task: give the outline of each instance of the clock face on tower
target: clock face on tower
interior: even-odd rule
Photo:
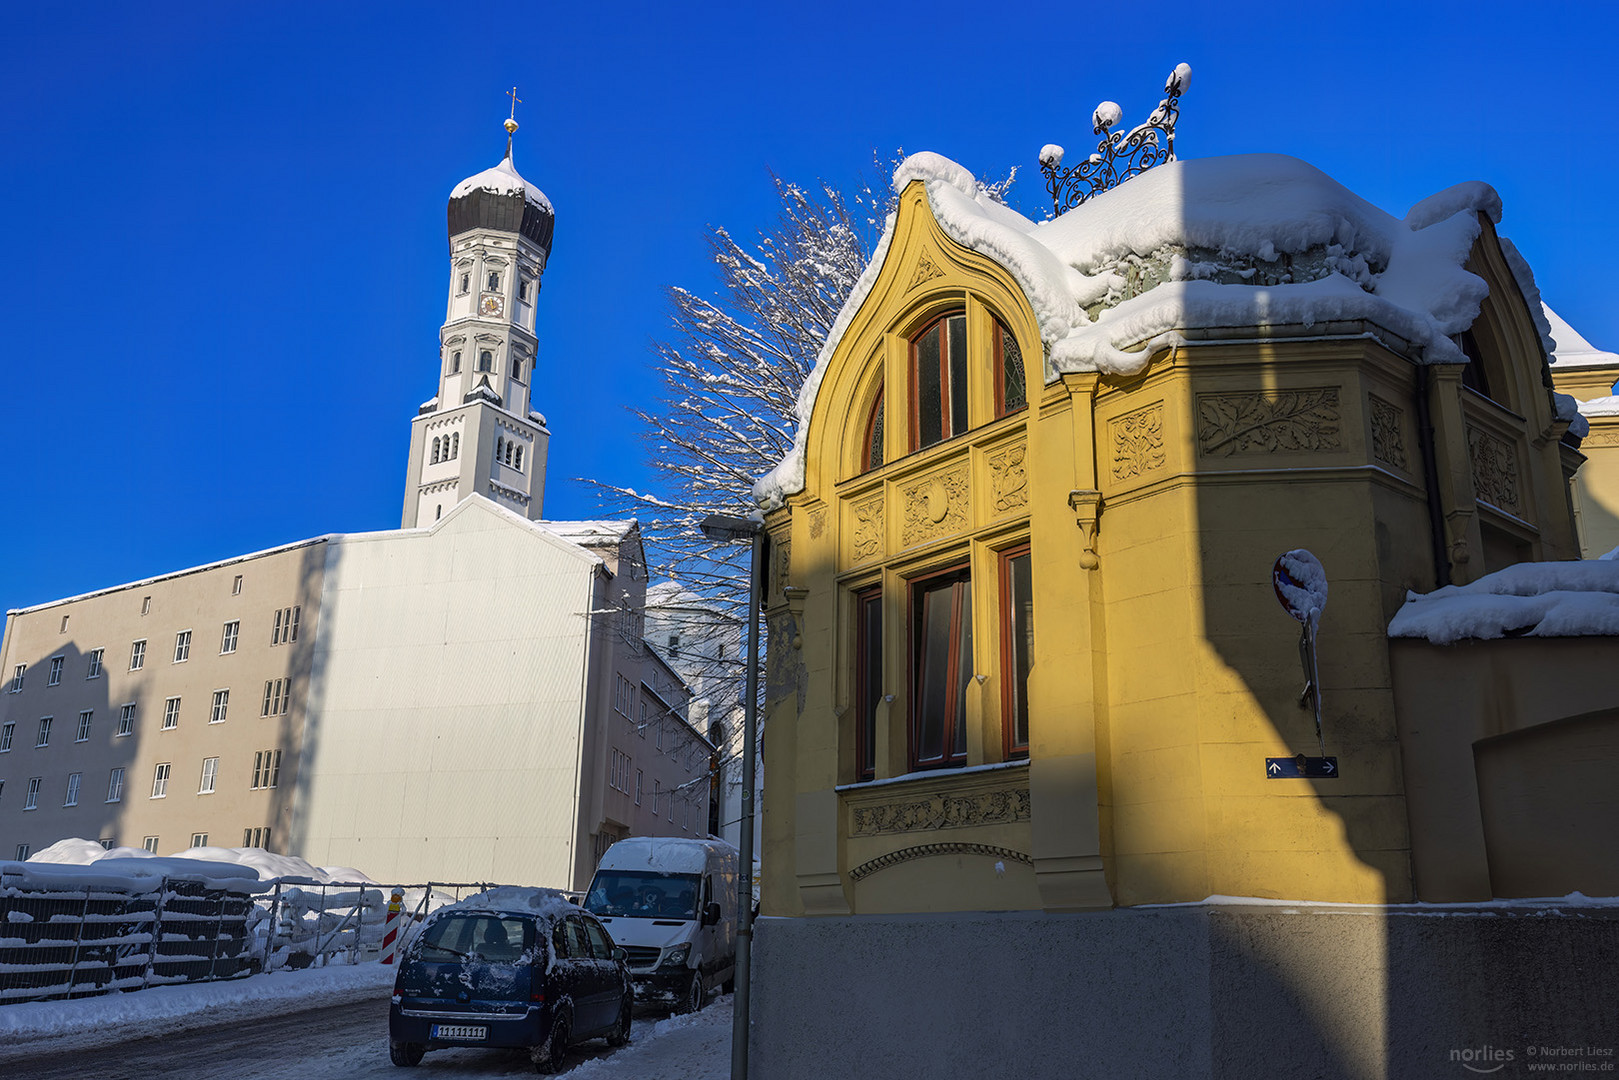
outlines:
[[[502,314],[504,306],[504,300],[502,296],[492,293],[484,293],[481,298],[478,311],[485,316],[498,316]]]

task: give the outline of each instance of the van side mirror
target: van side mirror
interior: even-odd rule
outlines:
[[[615,946],[613,950],[614,959],[620,962],[627,963],[628,955],[627,950],[623,947],[619,946]]]
[[[710,902],[703,911],[702,924],[704,926],[716,925],[721,919],[721,912],[720,905],[716,902]]]

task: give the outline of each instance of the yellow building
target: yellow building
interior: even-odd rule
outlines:
[[[1545,311],[1556,346],[1557,361],[1551,372],[1556,389],[1575,398],[1590,429],[1580,447],[1589,460],[1574,479],[1572,491],[1575,517],[1585,558],[1595,558],[1619,546],[1619,396],[1614,395],[1615,384],[1619,381],[1619,355],[1595,348],[1549,308]]]
[[[1469,584],[1516,563],[1580,559],[1569,496],[1587,424],[1548,374],[1557,349],[1529,268],[1497,230],[1501,203],[1487,184],[1459,184],[1393,218],[1299,160],[1270,155],[1164,163],[1039,224],[1000,204],[958,164],[921,153],[896,171],[897,210],[804,387],[794,451],[756,487],[769,536],[763,883],[755,1041],[762,1076],[816,1076],[829,1038],[857,1047],[855,1076],[941,1076],[960,1069],[950,1032],[975,1031],[1015,1075],[1169,1076],[1439,1074],[1444,1047],[1471,1039],[1491,964],[1564,1003],[1524,1008],[1566,1033],[1598,1014],[1565,1000],[1598,1001],[1537,953],[1481,961],[1464,938],[1474,924],[1387,918],[1390,908],[1223,907],[1221,896],[1367,906],[1580,888],[1578,850],[1602,841],[1563,835],[1555,874],[1522,855],[1538,827],[1568,828],[1567,803],[1518,826],[1481,822],[1511,783],[1545,784],[1556,753],[1619,754],[1619,637],[1482,652],[1400,640],[1401,680],[1389,628],[1410,594]],[[1278,603],[1273,563],[1300,547],[1320,557],[1330,586],[1316,641],[1323,728],[1318,737],[1297,623]],[[1508,749],[1474,782],[1475,742],[1607,707],[1596,724],[1542,743],[1554,756],[1526,773]],[[1423,998],[1393,975],[1396,954],[1463,988]],[[1332,761],[1332,776],[1276,778],[1297,754]],[[1513,893],[1493,889],[1490,858],[1511,851]],[[1594,956],[1619,952],[1611,918],[1594,947]]]

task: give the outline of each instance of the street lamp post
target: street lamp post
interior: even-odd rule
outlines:
[[[703,535],[714,542],[748,540],[752,543],[749,590],[743,742],[738,902],[739,916],[737,938],[731,1080],[746,1080],[748,1072],[749,1007],[751,984],[751,941],[753,933],[752,877],[755,817],[754,792],[759,639],[758,634],[759,612],[761,607],[767,536],[760,522],[723,515],[709,515],[701,524]]]

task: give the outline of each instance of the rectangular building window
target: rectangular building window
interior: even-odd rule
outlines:
[[[37,808],[39,791],[42,783],[42,777],[31,777],[28,782],[28,786],[25,796],[24,811],[29,811]]]
[[[155,854],[158,849],[159,836],[147,836],[143,838],[142,845],[144,849]]]
[[[178,633],[176,638],[173,662],[178,663],[188,661],[191,644],[192,631],[186,630]]]
[[[883,696],[882,673],[882,596],[880,586],[861,591],[855,595],[856,667],[854,688],[856,735],[856,757],[857,779],[865,781],[875,776],[876,713]]]
[[[132,643],[129,667],[130,672],[142,669],[144,665],[144,657],[147,643],[145,639],[140,639]]]
[[[283,715],[289,712],[292,687],[292,678],[270,680],[266,681],[261,711],[261,716]]]
[[[149,595],[142,598],[141,615],[145,616],[149,614],[151,606],[151,598]]]
[[[110,837],[106,837],[102,838],[99,838],[97,842],[104,850],[111,850],[114,846],[114,838]]]
[[[14,721],[0,726],[0,753],[9,752],[12,748],[12,744],[14,736],[15,726]]]
[[[272,645],[286,644],[297,641],[301,611],[300,605],[279,610],[275,613],[272,637]]]
[[[27,664],[19,664],[15,666],[13,678],[10,687],[10,692],[15,693],[22,692]]]
[[[1028,679],[1032,664],[1033,602],[1029,548],[1025,546],[1002,555],[1000,564],[1002,705],[1005,753],[1008,758],[1028,756],[1029,744]]]
[[[136,706],[134,703],[128,703],[121,706],[118,728],[116,733],[119,737],[132,735],[134,730]]]
[[[208,833],[193,833],[191,840],[190,847],[194,849],[208,846]]]
[[[102,672],[104,648],[96,648],[89,653],[87,679],[94,679],[99,678]]]
[[[655,779],[651,802],[651,812],[654,818],[658,815],[661,792],[661,782]]]
[[[233,584],[232,593],[233,596],[241,594],[243,586],[243,575],[235,575]]]
[[[110,771],[106,803],[113,803],[121,802],[124,778],[124,767],[114,767]]]
[[[166,699],[162,726],[162,730],[170,730],[177,727],[181,700],[179,696]]]
[[[911,641],[910,765],[920,768],[964,765],[966,760],[966,691],[973,674],[971,574],[964,567],[918,581],[912,585]]]
[[[243,847],[269,849],[271,832],[270,826],[244,829]]]
[[[278,784],[281,753],[280,749],[259,751],[255,753],[251,787],[255,789],[275,788]]]
[[[82,773],[76,772],[68,774],[64,806],[68,807],[77,806],[78,798],[82,780]]]
[[[53,721],[53,717],[45,717],[40,719],[39,723],[36,743],[36,747],[43,747],[48,745]]]
[[[94,710],[86,710],[79,713],[78,725],[75,742],[87,742],[89,738]]]
[[[69,625],[70,615],[62,615],[59,631],[60,634],[65,634]]]
[[[664,728],[661,715],[653,722],[656,732],[656,747],[661,753],[664,749]],[[643,725],[647,724],[650,710],[648,702],[642,701],[642,709]]]
[[[21,843],[16,846],[15,853],[15,857],[16,861],[26,861],[31,851],[30,845],[26,843]]]
[[[636,805],[640,805],[642,801],[643,775],[643,770],[637,769],[635,776],[634,801]]]
[[[200,794],[214,793],[216,785],[219,759],[215,757],[208,757],[203,760],[198,792]]]
[[[155,768],[151,798],[166,798],[166,790],[170,775],[171,763],[158,763]]]
[[[224,623],[222,633],[221,654],[228,654],[236,652],[240,624],[239,620],[235,620]]]
[[[59,656],[51,659],[47,683],[48,686],[56,686],[60,683],[64,657]]]
[[[214,690],[210,718],[210,723],[223,723],[227,716],[229,697],[229,689]]]

